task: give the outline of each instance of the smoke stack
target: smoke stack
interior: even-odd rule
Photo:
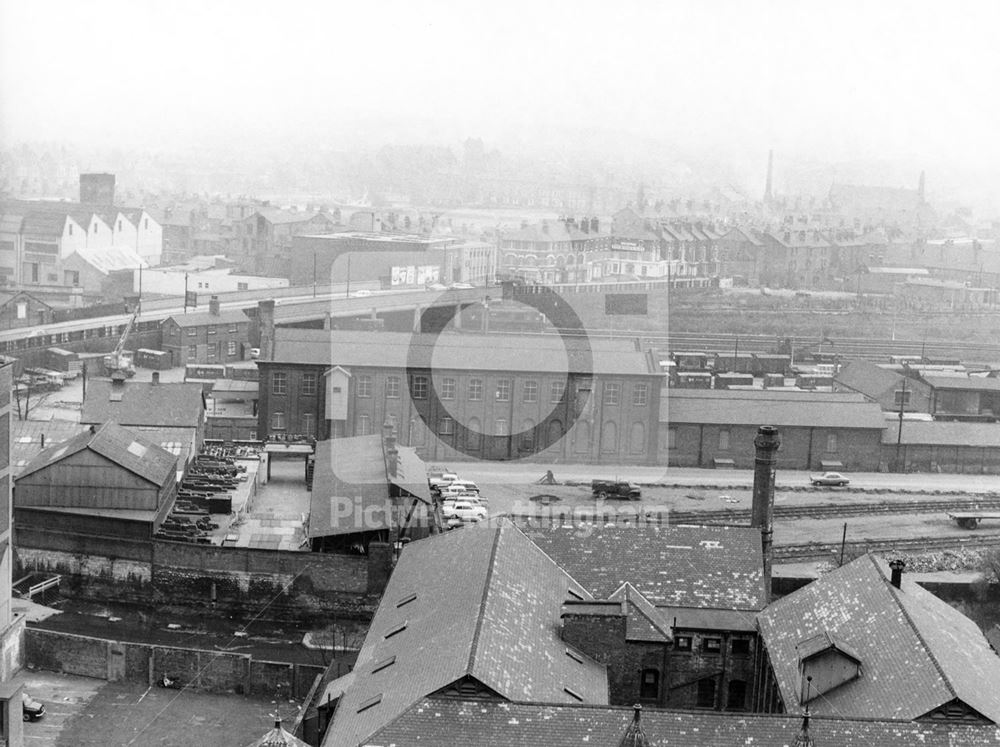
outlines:
[[[772,559],[773,511],[776,453],[780,445],[780,436],[777,428],[773,426],[760,426],[754,440],[755,450],[755,468],[754,473],[752,515],[751,526],[760,529],[763,554],[765,585],[766,594],[770,594]]]
[[[219,316],[220,312],[220,304],[219,299],[217,295],[210,296],[209,305],[209,313],[214,316]]]
[[[272,299],[258,301],[258,317],[257,319],[260,339],[259,344],[260,352],[258,357],[263,360],[271,360],[273,356],[274,330],[274,313],[275,301]]]
[[[891,570],[891,583],[895,588],[900,589],[901,587],[901,580],[903,571],[905,567],[905,562],[900,559],[895,559],[888,564]]]
[[[154,386],[160,383],[160,371],[152,371],[152,378],[151,382]]]

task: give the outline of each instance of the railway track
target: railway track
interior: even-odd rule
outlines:
[[[870,504],[857,503],[849,504],[822,504],[787,506],[775,506],[772,517],[776,520],[817,519],[827,519],[898,514],[917,514],[956,511],[1000,511],[1000,498],[980,498],[963,500],[898,501]],[[670,511],[670,523],[749,523],[751,513],[749,509],[723,510],[710,511]]]
[[[853,556],[867,552],[884,552],[903,551],[910,553],[919,553],[936,550],[975,549],[1000,546],[1000,534],[969,533],[969,535],[888,539],[872,539],[846,542],[842,545],[845,555]],[[773,556],[775,561],[791,561],[826,560],[839,555],[842,547],[840,542],[834,543],[812,543],[793,545],[773,545]]]

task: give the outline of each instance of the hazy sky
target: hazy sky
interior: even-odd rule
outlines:
[[[775,150],[829,160],[882,157],[992,169],[1000,166],[1000,108],[998,104],[1000,3],[994,1],[926,2],[768,2],[705,0],[477,2],[473,0],[332,1],[158,0],[0,0],[0,136],[5,141],[56,139],[157,145],[258,137],[277,141],[284,135],[335,141],[342,136],[423,140],[475,135],[529,139],[534,128],[569,127],[650,135],[677,147],[731,152]]]

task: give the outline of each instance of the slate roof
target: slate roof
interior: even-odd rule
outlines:
[[[87,383],[87,392],[82,406],[80,422],[86,424],[98,424],[113,422],[127,426],[199,427],[204,421],[204,405],[201,385],[197,383],[154,383],[127,381],[122,389],[122,400],[111,401],[112,383],[109,379],[90,379]]]
[[[1000,392],[1000,378],[949,376],[938,376],[925,374],[921,376],[927,384],[936,389],[963,390],[969,391]]]
[[[186,314],[176,314],[163,321],[172,321],[180,327],[185,328],[212,325],[219,325],[245,323],[249,323],[249,317],[240,309],[220,309],[219,314],[215,315],[208,311],[198,312],[190,312]]]
[[[608,703],[607,669],[579,653],[571,657],[559,634],[561,607],[572,589],[583,597],[587,593],[511,523],[505,521],[496,526],[463,529],[407,544],[383,595],[353,670],[356,678],[339,702],[323,746],[358,745],[423,698],[469,676],[505,699],[563,703],[577,702],[566,687],[588,703]]]
[[[46,448],[27,464],[17,477],[22,478],[58,462],[84,449],[89,449],[159,487],[163,486],[176,468],[177,457],[145,438],[114,423],[106,423],[92,433],[89,429],[61,443]]]
[[[1000,658],[993,652],[977,624],[903,575],[901,590],[892,586],[886,562],[867,554],[779,600],[758,615],[758,623],[784,703],[788,712],[800,712],[799,646],[823,632],[836,637],[861,661],[861,676],[810,701],[810,710],[814,715],[914,720],[957,698],[996,724],[1000,719]]]
[[[10,461],[13,475],[17,477],[29,463],[43,451],[41,446],[42,436],[45,437],[46,448],[59,444],[87,430],[87,426],[75,422],[54,420],[49,421],[21,420],[14,418],[11,422],[11,452]]]
[[[570,338],[565,342],[556,335],[524,337],[509,335],[442,334],[434,341],[432,335],[388,332],[295,329],[278,327],[275,331],[274,348],[270,361],[329,366],[395,368],[433,368],[438,371],[453,370],[484,371],[523,371],[564,374],[568,371],[612,375],[651,375],[651,362],[645,353],[637,352],[631,340],[589,340],[592,362],[587,361],[587,341],[582,338]]]
[[[1000,447],[1000,424],[993,423],[935,421],[912,420],[904,419],[900,437],[899,420],[894,416],[886,418],[888,426],[883,434],[882,443],[895,445],[898,439],[904,445],[927,445],[969,447]]]
[[[673,638],[670,618],[667,617],[638,591],[631,583],[626,582],[621,588],[611,595],[611,599],[620,601],[627,617],[626,622],[626,640],[634,640],[667,643],[672,642]]]
[[[585,744],[603,747],[618,745],[635,717],[632,707],[624,707],[502,702],[438,697],[421,699],[362,744],[368,747],[425,747],[429,745],[475,745],[479,747],[505,747],[516,746],[577,747]],[[791,747],[800,731],[803,719],[797,716],[644,709],[640,721],[648,743],[654,747]],[[811,717],[809,733],[817,747],[977,747],[1000,744],[1000,728],[891,721],[832,719]]]
[[[904,378],[902,374],[881,367],[868,361],[858,359],[850,361],[844,366],[840,370],[834,378],[836,382],[853,390],[875,398],[897,384],[901,386]],[[911,388],[915,383],[912,379],[907,381],[907,386]],[[916,382],[916,386],[920,386],[920,382]]]
[[[868,401],[860,394],[845,393],[762,390],[700,390],[671,388],[661,400],[660,422],[673,424],[686,423],[702,424],[753,425],[769,424],[779,427],[814,427],[876,429],[880,431],[886,427],[879,404]]]
[[[763,576],[763,560],[759,530],[740,527],[704,526],[630,526],[596,525],[592,527],[561,527],[529,533],[533,541],[561,567],[598,599],[609,599],[627,582],[647,600],[657,606],[760,611],[766,603]]]

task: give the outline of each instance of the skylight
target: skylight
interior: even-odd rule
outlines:
[[[126,448],[128,452],[133,455],[140,458],[144,457],[147,452],[148,448],[138,442],[134,441]]]

